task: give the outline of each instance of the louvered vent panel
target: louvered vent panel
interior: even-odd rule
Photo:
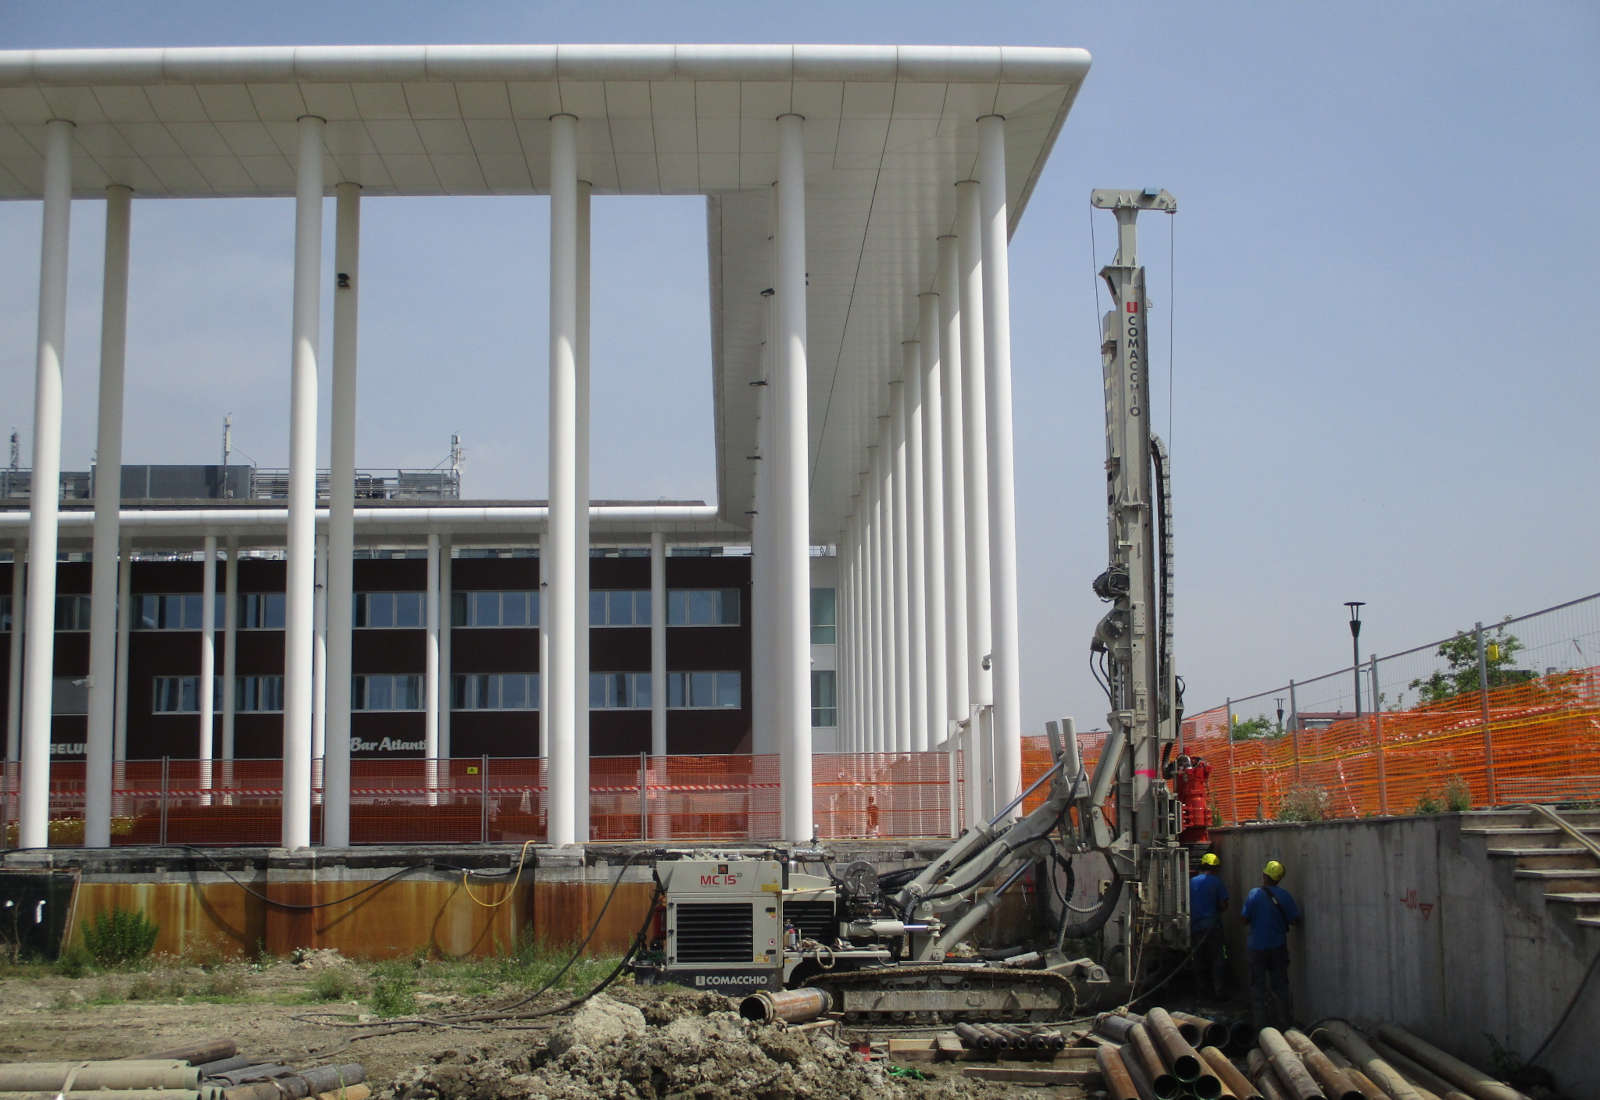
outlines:
[[[834,905],[831,901],[813,900],[786,902],[783,907],[784,920],[798,928],[803,938],[810,939],[826,944],[831,943],[839,936],[834,915]]]
[[[749,962],[753,959],[752,903],[680,903],[676,908],[676,962]]]

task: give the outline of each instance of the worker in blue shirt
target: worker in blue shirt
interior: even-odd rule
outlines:
[[[1300,923],[1301,913],[1291,894],[1279,885],[1285,873],[1284,864],[1273,858],[1264,865],[1261,885],[1251,890],[1243,906],[1241,917],[1249,926],[1247,949],[1249,965],[1253,1025],[1257,1030],[1270,1025],[1282,1027],[1292,1026],[1293,1015],[1288,973],[1289,959],[1287,936],[1289,928]],[[1276,1002],[1277,1015],[1269,1018],[1268,1007],[1269,993]]]
[[[1203,989],[1208,982],[1211,994],[1219,1001],[1225,997],[1225,982],[1223,936],[1220,916],[1229,904],[1229,894],[1220,872],[1220,860],[1216,852],[1208,852],[1200,858],[1200,870],[1190,880],[1190,928],[1193,958]]]

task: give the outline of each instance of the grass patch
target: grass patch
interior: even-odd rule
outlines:
[[[434,983],[441,990],[470,996],[486,994],[507,986],[530,992],[545,986],[570,959],[577,945],[570,943],[554,944],[525,936],[510,953],[485,958],[460,960],[432,964]],[[563,992],[582,992],[598,984],[616,967],[619,957],[614,955],[593,955],[577,958],[551,988]]]
[[[150,955],[159,933],[159,927],[141,912],[125,909],[120,906],[94,914],[82,931],[84,948],[96,964],[104,968],[125,967],[141,961]]]
[[[405,961],[393,961],[378,964],[371,972],[369,1002],[374,1014],[381,1017],[398,1017],[415,1013],[417,1006],[417,967]]]
[[[318,1002],[344,1001],[358,996],[361,991],[360,983],[354,975],[344,968],[334,968],[321,971],[311,982],[309,992],[311,999]]]

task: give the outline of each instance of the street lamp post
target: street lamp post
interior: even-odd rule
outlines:
[[[1275,697],[1277,720],[1277,731],[1280,736],[1283,733],[1284,701],[1283,697]]]
[[[1364,601],[1346,601],[1345,605],[1349,610],[1349,625],[1352,638],[1355,710],[1357,720],[1361,717],[1360,654],[1359,649],[1359,638],[1361,626],[1360,610],[1364,605]]]

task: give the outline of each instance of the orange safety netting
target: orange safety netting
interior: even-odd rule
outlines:
[[[1227,708],[1215,708],[1184,719],[1183,748],[1213,765],[1208,792],[1215,822],[1225,824],[1290,817],[1331,818],[1410,813],[1465,804],[1476,807],[1518,802],[1584,799],[1600,796],[1600,668],[1552,674],[1484,693],[1476,692],[1405,710],[1387,710],[1269,739],[1233,740],[1228,736]],[[1024,738],[1024,785],[1050,766],[1045,737]],[[1105,733],[1078,736],[1090,771]]]

